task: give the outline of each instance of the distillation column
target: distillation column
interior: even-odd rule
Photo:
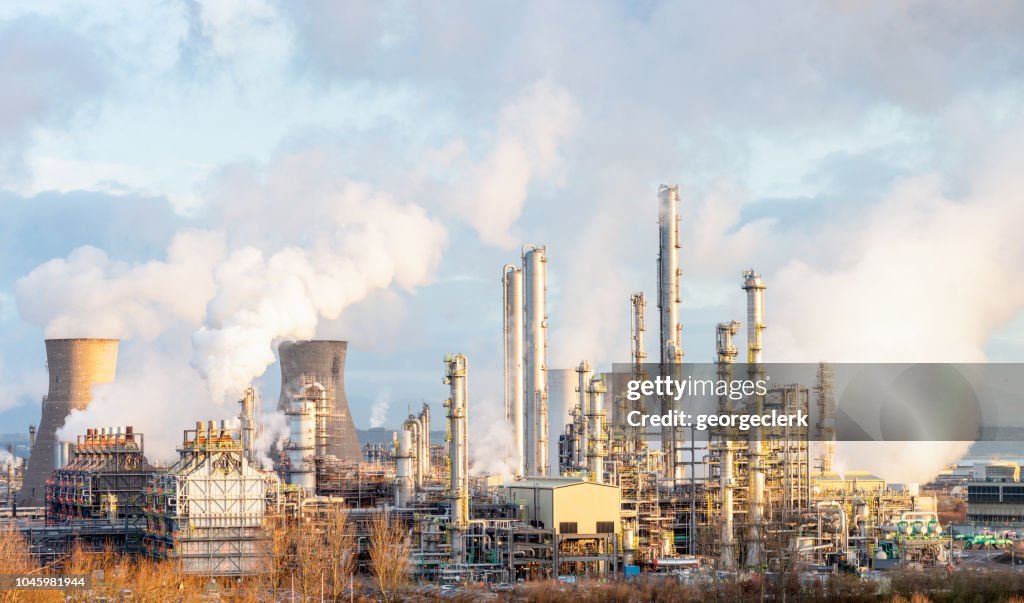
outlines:
[[[604,463],[607,453],[606,449],[607,439],[605,432],[605,418],[604,401],[607,390],[604,380],[597,376],[592,376],[588,385],[589,406],[587,411],[587,432],[586,437],[587,465],[590,481],[600,484],[604,484]]]
[[[722,514],[721,523],[721,545],[720,556],[721,568],[728,570],[735,568],[734,515],[733,489],[735,484],[734,469],[733,433],[723,431],[721,445],[720,468],[720,493]],[[741,326],[739,320],[728,323],[719,323],[716,330],[717,376],[719,383],[731,383],[733,379],[733,366],[738,353],[732,338],[738,334]],[[720,396],[719,405],[719,413],[731,413],[734,409],[729,393]]]
[[[241,439],[243,450],[243,456],[251,463],[255,461],[256,424],[255,416],[259,399],[254,389],[251,385],[245,391],[244,397],[239,402],[241,409],[239,416],[240,424]]]
[[[576,370],[578,378],[578,407],[574,419],[576,419],[574,445],[574,465],[579,468],[586,466],[589,452],[589,442],[587,422],[590,417],[590,382],[593,372],[587,360],[582,360]]]
[[[416,489],[423,487],[423,481],[422,464],[420,461],[420,455],[422,448],[422,422],[414,416],[410,415],[403,424],[403,431],[410,432],[410,436],[411,476]]]
[[[431,469],[430,444],[430,409],[429,404],[424,403],[419,418],[421,423],[420,428],[421,438],[418,450],[418,457],[419,471],[423,481],[430,475]]]
[[[525,440],[525,473],[529,475],[545,476],[549,475],[548,425],[547,342],[546,287],[546,248],[542,246],[526,245],[523,249],[524,330],[525,336],[524,372]]]
[[[524,360],[523,339],[523,270],[509,264],[503,267],[503,313],[505,401],[506,419],[513,431],[515,449],[511,451],[513,459],[512,465],[516,468],[516,475],[522,475],[524,467],[524,383],[523,364]]]
[[[300,486],[308,492],[315,493],[316,487],[316,478],[314,457],[316,445],[317,419],[316,398],[305,394],[305,388],[303,394],[293,397],[289,408],[286,412],[289,418],[291,428],[289,441],[285,448],[289,462],[287,474],[287,483]],[[201,429],[201,424],[197,424],[197,439]]]
[[[660,313],[660,330],[661,342],[660,359],[662,376],[681,382],[681,366],[683,354],[681,346],[681,325],[679,321],[680,289],[681,270],[678,263],[678,251],[681,247],[679,239],[678,186],[661,185],[659,189],[659,213],[658,306]],[[665,474],[677,484],[683,479],[683,473],[681,432],[675,426],[662,427],[661,441],[665,462]],[[665,397],[661,401],[661,414],[670,413],[677,409],[673,398]]]
[[[403,428],[398,435],[396,462],[395,505],[399,508],[406,508],[413,497],[414,487],[412,473],[412,466],[413,462],[412,455],[413,443],[411,431]]]
[[[745,565],[749,567],[760,567],[764,562],[764,547],[762,529],[764,510],[765,483],[764,462],[764,449],[761,426],[755,426],[749,432],[749,527],[746,546]],[[751,269],[743,272],[743,289],[747,296],[748,380],[755,382],[765,379],[762,359],[764,320],[764,294],[766,286],[762,278]],[[758,415],[763,414],[764,396],[755,394],[750,412]]]
[[[449,455],[451,466],[448,497],[451,505],[451,523],[453,563],[463,563],[465,550],[463,537],[468,526],[469,518],[468,447],[467,386],[467,359],[461,354],[446,357],[447,372],[443,383],[450,385],[450,398],[444,402],[448,409]]]
[[[835,406],[833,390],[833,374],[831,364],[821,361],[818,368],[815,387],[819,412],[819,417],[816,427],[816,436],[822,445],[822,455],[820,461],[820,470],[822,474],[831,474],[835,447]]]
[[[632,379],[639,382],[645,381],[648,374],[644,367],[647,356],[644,339],[645,327],[645,313],[646,301],[644,292],[637,292],[631,295],[631,339]],[[642,428],[629,426],[630,436],[627,440],[632,448],[626,450],[630,452],[638,452],[644,447],[644,435]],[[633,408],[627,410],[627,417],[629,411],[636,410],[642,414],[646,411],[643,397],[636,401]],[[625,423],[625,416],[619,418]]]

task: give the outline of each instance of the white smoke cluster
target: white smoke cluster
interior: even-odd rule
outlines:
[[[223,419],[238,415],[237,401],[247,387],[275,361],[274,345],[280,340],[313,338],[320,319],[332,320],[373,291],[395,286],[409,291],[430,281],[446,244],[446,229],[416,204],[399,202],[360,183],[336,175],[318,153],[284,156],[264,170],[250,165],[228,170],[214,181],[205,220],[220,228],[182,231],[173,238],[164,259],[134,264],[114,260],[95,248],[77,248],[67,258],[48,261],[17,282],[18,309],[26,320],[45,327],[47,337],[101,337],[154,340],[159,344],[142,351],[123,344],[117,381],[98,389],[88,410],[72,413],[60,435],[69,438],[92,426],[133,424],[147,435],[147,449],[162,458],[172,454],[183,430],[192,419]]]
[[[476,476],[484,475],[501,476],[506,482],[511,480],[515,473],[516,458],[514,433],[504,416],[504,406],[501,399],[487,396],[471,397],[468,402],[469,418],[470,474]]]
[[[379,428],[384,426],[391,403],[390,390],[385,388],[379,392],[371,408],[370,428]]]
[[[289,435],[289,425],[288,418],[283,412],[274,412],[262,415],[260,419],[260,427],[259,434],[254,444],[256,451],[256,459],[264,469],[272,469],[273,461],[269,453],[273,451],[281,451]]]
[[[16,457],[5,449],[0,449],[0,471],[5,472],[13,465],[17,464],[17,457]]]

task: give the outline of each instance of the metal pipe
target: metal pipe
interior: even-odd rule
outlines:
[[[503,266],[503,310],[505,399],[506,419],[513,431],[515,448],[511,453],[511,463],[518,475],[522,475],[524,470],[524,398],[523,299],[523,270],[510,264]]]
[[[765,478],[763,462],[764,451],[761,426],[757,425],[749,431],[749,491],[748,500],[750,525],[747,538],[745,564],[749,567],[760,567],[763,562],[764,545],[762,541],[761,528],[763,521]],[[753,382],[763,380],[762,352],[763,348],[762,333],[765,327],[764,320],[764,294],[766,286],[762,278],[751,269],[744,271],[742,289],[747,293],[748,379]],[[750,412],[758,415],[763,414],[764,396],[754,394]]]
[[[660,359],[662,376],[681,381],[680,367],[683,355],[681,344],[681,325],[679,318],[681,268],[678,263],[678,251],[681,247],[679,239],[678,186],[660,185],[659,190],[658,306],[660,313],[660,330],[661,342]],[[665,456],[665,473],[676,485],[683,478],[682,433],[675,426],[664,426],[661,433],[662,449]],[[661,399],[661,413],[666,414],[677,410],[675,400],[667,396]]]
[[[525,456],[524,470],[527,474],[545,476],[549,475],[548,434],[547,334],[546,293],[546,247],[527,245],[523,247],[523,271],[525,352],[524,356]]]

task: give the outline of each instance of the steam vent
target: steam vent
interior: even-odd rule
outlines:
[[[118,348],[118,339],[51,339],[45,341],[49,379],[49,392],[43,400],[41,417],[35,442],[32,448],[18,504],[25,506],[42,506],[45,499],[46,481],[54,468],[53,457],[57,430],[63,426],[65,419],[72,409],[85,409],[92,398],[92,385],[114,381]]]
[[[325,387],[333,409],[332,416],[329,420],[327,453],[340,459],[357,462],[362,459],[360,446],[345,394],[344,381],[344,368],[347,351],[347,341],[312,340],[293,342],[282,342],[278,348],[282,373],[281,392],[278,409],[283,411],[288,409],[293,396],[300,392],[303,377],[312,379]]]

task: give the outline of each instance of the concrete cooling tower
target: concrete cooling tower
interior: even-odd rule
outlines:
[[[328,424],[328,436],[327,453],[343,460],[360,461],[362,457],[360,445],[345,394],[344,381],[344,367],[347,351],[347,341],[311,340],[294,342],[282,342],[279,347],[279,353],[282,375],[278,409],[283,411],[287,409],[293,396],[300,392],[303,375],[309,377],[326,387],[333,406],[333,412]]]
[[[53,463],[54,445],[57,430],[63,426],[66,416],[74,409],[85,409],[92,398],[92,385],[114,381],[118,348],[118,339],[52,339],[45,342],[49,377],[49,391],[42,403],[42,412],[35,442],[32,448],[18,504],[25,506],[42,506],[45,499],[45,485],[54,468]]]

